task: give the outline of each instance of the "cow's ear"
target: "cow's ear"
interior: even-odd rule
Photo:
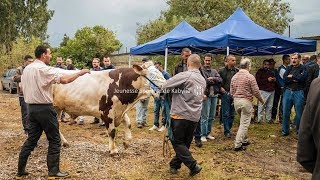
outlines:
[[[138,70],[138,72],[143,70],[144,69],[140,66],[135,64],[132,66],[137,72]]]
[[[146,74],[145,70],[140,66],[135,64],[132,66],[135,72],[140,75],[145,75]]]

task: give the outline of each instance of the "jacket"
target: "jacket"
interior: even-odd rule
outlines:
[[[259,87],[259,90],[270,92],[275,90],[276,86],[276,81],[273,81],[269,82],[268,79],[270,77],[274,78],[276,77],[273,71],[263,68],[261,68],[257,71],[256,76],[256,80]]]
[[[297,161],[308,171],[312,174],[312,180],[320,180],[320,118],[319,120],[320,114],[320,108],[319,104],[320,100],[320,89],[319,91],[320,83],[320,78],[316,78],[311,84],[309,93],[307,98],[306,105],[303,112],[300,124],[297,151]]]
[[[226,91],[230,91],[230,86],[232,77],[240,70],[234,67],[230,69],[226,66],[224,67],[219,70],[219,74],[223,81],[222,82],[222,86]]]
[[[222,79],[217,71],[218,70],[212,69],[213,68],[207,66],[203,66],[201,69],[203,75],[206,81],[206,85],[205,94],[206,96],[211,97],[219,93],[220,93],[221,83],[222,85]],[[209,79],[207,78],[211,77],[214,78],[209,80]]]
[[[198,122],[200,118],[202,106],[202,101],[206,84],[205,80],[198,69],[190,70],[178,74],[172,77],[163,84],[162,90],[166,92],[171,92],[172,96],[172,102],[170,114],[172,116],[177,116],[190,121]]]

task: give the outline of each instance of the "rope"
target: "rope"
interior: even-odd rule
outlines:
[[[170,141],[169,139],[169,135],[168,137],[167,133],[164,134],[163,143],[163,157],[170,158],[171,156],[171,149],[169,141]]]

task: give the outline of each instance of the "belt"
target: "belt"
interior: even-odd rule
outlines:
[[[53,103],[48,103],[46,104],[27,104],[30,106],[53,106]]]
[[[299,91],[304,89],[295,89],[286,87],[286,89],[293,91]]]

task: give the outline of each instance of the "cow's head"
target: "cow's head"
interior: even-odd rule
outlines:
[[[148,75],[147,74],[147,70],[142,68],[141,66],[134,64],[133,67],[134,71],[138,74],[142,76]]]

